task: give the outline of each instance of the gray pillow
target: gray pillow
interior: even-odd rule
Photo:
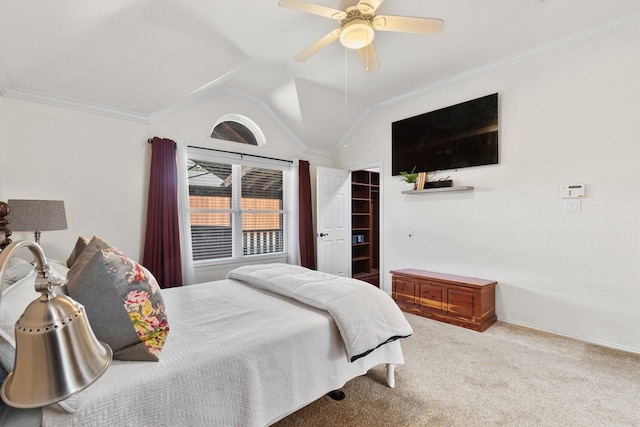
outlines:
[[[66,264],[70,269],[77,259],[87,246],[89,242],[88,240],[81,236],[79,236],[77,241],[71,253],[67,259]]]
[[[73,262],[67,274],[68,281],[71,282],[80,271],[81,271],[97,252],[102,250],[109,251],[124,255],[122,252],[117,249],[112,247],[98,236],[93,236],[81,252],[77,256]],[[78,247],[78,241],[75,246]]]
[[[107,244],[102,241],[94,241],[95,237],[73,265],[68,275],[69,281],[67,285],[69,296],[84,305],[91,326],[97,338],[110,346],[114,352],[114,358],[122,360],[157,361],[169,331],[169,327],[159,286],[151,273],[145,268],[111,247],[100,250],[93,250]]]

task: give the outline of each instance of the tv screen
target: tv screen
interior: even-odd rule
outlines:
[[[490,95],[413,117],[397,121],[392,123],[392,175],[399,175],[401,171],[411,172],[415,167],[415,172],[423,172],[440,171],[498,163],[498,93]]]

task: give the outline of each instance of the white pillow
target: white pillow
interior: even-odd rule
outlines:
[[[9,288],[13,284],[27,276],[27,275],[33,271],[34,267],[31,263],[23,259],[15,257],[12,257],[8,264],[7,269],[5,273],[4,282],[2,285],[2,289],[3,291]]]
[[[12,343],[4,337],[3,331],[0,331],[0,367],[4,369],[7,374],[12,371],[14,367],[15,357],[15,349]]]
[[[30,303],[40,296],[40,293],[36,292],[34,287],[36,275],[34,270],[24,278],[15,283],[5,290],[0,298],[0,329],[4,331],[9,337],[15,339],[15,332],[14,334],[15,323]]]
[[[3,291],[0,300],[0,365],[8,372],[12,371],[15,358],[15,323],[28,305],[40,295],[34,288],[36,273],[32,270],[26,277],[18,281]]]

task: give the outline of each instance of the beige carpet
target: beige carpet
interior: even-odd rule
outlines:
[[[499,322],[481,333],[407,314],[408,319],[414,328],[414,335],[402,341],[406,364],[396,370],[396,389],[390,389],[384,383],[384,368],[379,367],[349,382],[343,389],[348,396],[340,402],[324,397],[275,424],[279,427],[300,426],[560,426],[640,426],[640,355],[613,350],[526,328]]]

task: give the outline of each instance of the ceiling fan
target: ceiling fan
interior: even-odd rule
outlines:
[[[347,48],[357,50],[366,70],[371,73],[379,68],[379,61],[373,43],[375,30],[423,34],[432,34],[441,31],[444,22],[440,19],[401,16],[379,15],[375,13],[384,0],[359,0],[355,6],[347,7],[343,10],[335,9],[301,0],[279,0],[279,5],[285,7],[333,19],[339,22],[340,27],[332,31],[298,54],[295,59],[301,62],[306,60],[331,43],[339,39],[342,45]]]

